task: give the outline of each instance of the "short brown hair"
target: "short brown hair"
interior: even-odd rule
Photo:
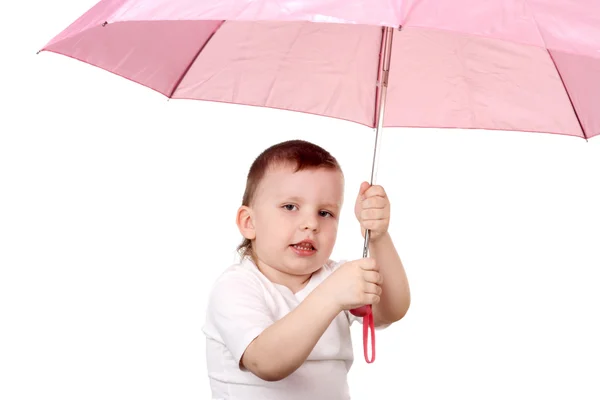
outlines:
[[[256,191],[265,174],[270,167],[276,166],[287,165],[295,167],[294,172],[310,169],[316,169],[320,168],[342,171],[338,161],[327,151],[321,147],[313,143],[301,140],[289,140],[274,145],[266,149],[256,158],[251,166],[247,177],[246,186],[242,201],[242,206],[250,206],[255,196]],[[237,248],[242,257],[253,257],[252,240],[245,238]]]

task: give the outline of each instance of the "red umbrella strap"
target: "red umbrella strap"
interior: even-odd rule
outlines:
[[[372,312],[363,317],[363,340],[364,356],[367,363],[372,363],[375,359],[376,352],[375,349],[375,333],[374,320]],[[369,359],[368,354],[368,343],[369,329],[371,333],[371,359]]]
[[[363,317],[363,340],[364,356],[367,363],[372,363],[375,359],[375,331],[374,320],[372,312],[372,305],[365,305],[358,308],[349,310],[352,314],[359,317]],[[371,359],[369,359],[368,354],[368,345],[369,329],[371,333]]]

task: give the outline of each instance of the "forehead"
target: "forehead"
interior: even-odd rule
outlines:
[[[336,169],[317,168],[300,170],[296,172],[294,166],[275,166],[268,169],[259,185],[257,192],[257,196],[309,198],[316,201],[325,201],[341,205],[344,187],[344,181],[342,173]]]

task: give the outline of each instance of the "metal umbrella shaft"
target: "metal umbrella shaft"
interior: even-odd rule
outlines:
[[[377,119],[377,123],[375,133],[375,141],[370,182],[371,186],[376,183],[377,173],[379,162],[379,156],[381,145],[381,139],[382,135],[388,84],[391,50],[393,35],[393,29],[389,27],[385,27],[383,34],[383,48],[380,57],[380,80],[378,83],[378,96],[376,109]],[[369,252],[368,247],[370,236],[370,231],[366,229],[363,253],[363,257],[368,257]]]
[[[385,27],[382,33],[382,49],[380,53],[379,72],[379,79],[376,100],[376,118],[375,141],[370,183],[372,186],[376,181],[384,119],[389,73],[390,61],[393,33],[393,28]],[[352,314],[363,318],[363,340],[364,356],[367,363],[372,363],[375,359],[375,337],[374,322],[371,305],[366,305],[355,309],[349,310]],[[370,232],[367,228],[365,232],[365,236],[363,252],[363,258],[368,257],[369,249]],[[369,329],[371,334],[371,358],[369,358],[368,351],[368,345]]]

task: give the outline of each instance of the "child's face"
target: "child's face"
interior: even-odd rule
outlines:
[[[344,186],[343,177],[340,171],[320,168],[295,172],[292,167],[280,166],[268,170],[260,183],[252,207],[255,236],[253,247],[261,267],[272,268],[282,273],[300,276],[313,273],[320,268],[330,257],[336,240],[339,215],[342,207]]]

